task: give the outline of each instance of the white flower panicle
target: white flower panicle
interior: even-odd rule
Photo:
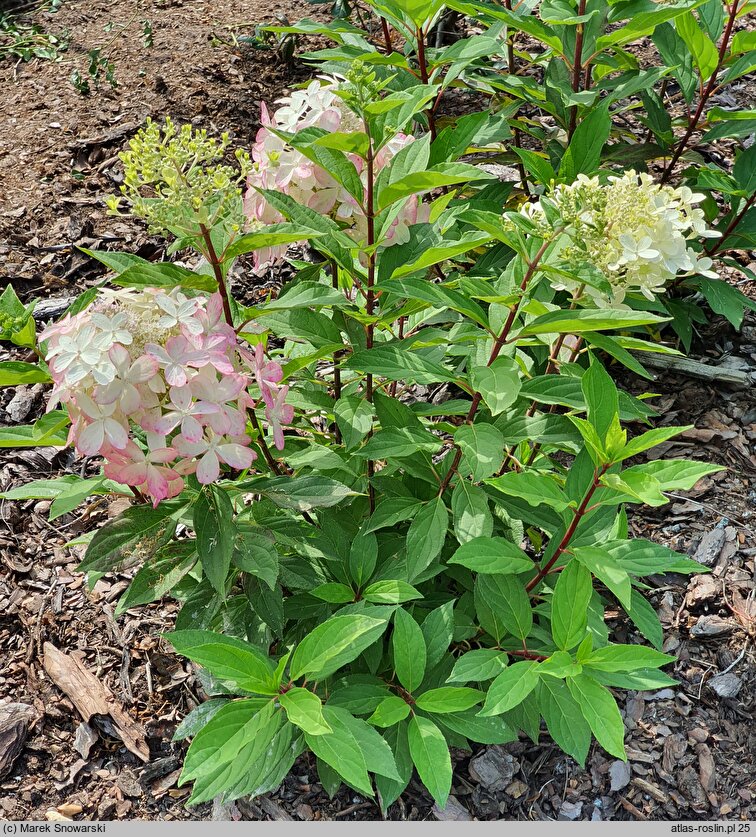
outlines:
[[[335,79],[325,78],[312,81],[307,87],[277,101],[278,107],[271,115],[265,103],[261,103],[261,123],[251,155],[253,163],[247,182],[248,189],[245,198],[245,211],[250,229],[254,231],[285,219],[255,188],[274,190],[290,196],[303,206],[335,219],[359,245],[367,241],[367,220],[358,203],[330,174],[274,133],[273,130],[294,133],[313,126],[327,131],[345,133],[361,131],[361,127],[356,116],[337,95],[339,83]],[[417,196],[412,196],[403,204],[386,236],[385,245],[402,243],[409,239],[409,226],[428,220],[429,208],[420,202]],[[376,175],[403,148],[415,140],[413,136],[399,133],[376,154],[374,169]],[[283,258],[288,245],[259,249],[254,255],[256,270]],[[363,160],[357,154],[348,154],[354,164],[366,189],[367,174]]]
[[[647,174],[629,170],[621,176],[609,176],[607,185],[581,174],[573,184],[556,186],[547,199],[549,207],[540,201],[525,205],[522,211],[546,234],[558,226],[563,229],[563,245],[559,256],[580,275],[580,265],[590,264],[607,279],[611,287],[610,299],[588,281],[583,292],[594,297],[597,303],[621,303],[628,293],[640,293],[652,301],[678,275],[696,273],[715,278],[711,258],[700,257],[688,242],[700,237],[717,237],[718,233],[708,229],[703,211],[695,205],[705,198],[686,187],[675,188],[658,184]],[[575,293],[584,288],[582,280],[560,277],[553,286]]]

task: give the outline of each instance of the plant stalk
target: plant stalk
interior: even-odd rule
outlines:
[[[223,273],[221,264],[212,241],[211,233],[205,224],[200,223],[200,230],[207,252],[207,257],[212,269],[218,285],[218,289],[222,299],[224,314],[226,321],[232,328],[234,327],[233,318],[228,289]]]
[[[522,295],[515,304],[511,306],[507,319],[499,335],[495,341],[488,361],[486,365],[490,366],[498,357],[508,338],[518,313],[522,299]],[[520,286],[521,294],[524,294],[528,284],[537,270],[539,264],[551,242],[550,240],[545,240],[542,244],[533,259],[529,263]],[[462,455],[462,449],[455,445],[456,449],[454,459],[449,469],[441,482],[437,496],[441,497],[448,487],[459,466]],[[482,394],[476,392],[465,420],[466,423],[471,424],[476,414],[482,399]]]
[[[712,246],[706,249],[705,253],[709,256],[713,255],[722,249],[723,244],[735,230],[749,209],[753,206],[756,201],[756,192],[745,201],[743,209],[733,217],[720,238],[713,242]]]
[[[572,84],[573,92],[578,93],[581,89],[581,80],[583,68],[582,59],[584,32],[584,28],[583,23],[578,23],[576,29],[575,52],[573,65]],[[568,138],[571,139],[575,131],[577,124],[577,115],[578,109],[576,104],[570,110],[570,119],[568,131]],[[578,16],[585,15],[586,0],[580,0],[578,10]]]
[[[733,0],[732,5],[729,9],[729,13],[719,50],[717,64],[700,97],[698,105],[688,125],[686,132],[676,148],[669,163],[662,173],[660,180],[661,184],[667,183],[677,162],[685,150],[691,137],[697,128],[705,107],[716,86],[716,80],[724,62],[738,11],[738,0]]]
[[[608,469],[610,465],[604,465],[599,469],[594,470],[594,478],[582,501],[575,511],[571,522],[551,559],[542,567],[526,586],[526,591],[531,592],[552,570],[555,564],[567,548],[580,522],[587,512],[591,500],[599,486],[601,478]]]

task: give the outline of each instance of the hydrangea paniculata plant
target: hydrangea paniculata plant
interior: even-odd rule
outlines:
[[[300,204],[337,221],[357,244],[364,245],[367,240],[367,220],[358,203],[331,175],[273,131],[294,133],[313,126],[331,132],[349,133],[362,130],[358,118],[338,96],[339,84],[337,80],[324,78],[314,80],[304,89],[276,101],[279,106],[271,115],[265,103],[261,103],[261,123],[251,155],[252,165],[247,181],[245,207],[249,228],[253,231],[284,220],[282,215],[269,204],[256,188],[278,191],[290,196]],[[409,226],[428,220],[429,208],[415,195],[407,199],[393,221],[384,239],[384,245],[402,243],[409,239]],[[398,133],[375,155],[374,172],[376,176],[399,151],[415,140],[411,135]],[[288,245],[260,249],[254,253],[255,269],[261,269],[283,258]],[[357,154],[349,156],[367,189],[367,175],[364,162]]]
[[[560,255],[580,276],[580,265],[588,262],[610,282],[612,296],[608,298],[597,288],[586,283],[584,290],[599,304],[621,304],[627,293],[639,292],[652,301],[677,275],[697,273],[713,278],[718,276],[712,269],[712,260],[707,257],[700,258],[688,241],[702,237],[715,237],[719,234],[707,228],[703,211],[695,205],[705,198],[686,187],[675,188],[656,184],[649,175],[629,170],[621,176],[610,176],[605,186],[598,179],[580,175],[573,184],[556,186],[548,196],[549,207],[540,201],[524,205],[522,211],[546,233],[553,224],[554,215],[564,230],[566,242]],[[584,289],[578,278],[560,278],[553,283],[557,288],[580,294]]]
[[[283,448],[283,425],[292,421],[294,408],[284,402],[289,388],[280,384],[284,374],[279,364],[266,359],[262,345],[256,346],[254,355],[238,345],[236,333],[224,320],[221,295],[187,297],[180,290],[140,289],[103,290],[96,304],[45,329],[40,338],[47,341],[46,357],[54,384],[50,407],[63,402],[72,420],[69,440],[83,456],[103,456],[107,477],[136,488],[155,503],[181,493],[186,475],[195,473],[199,482],[206,485],[219,479],[222,464],[238,470],[249,468],[256,457],[247,430],[247,413],[256,403],[247,390],[256,383],[277,448]]]

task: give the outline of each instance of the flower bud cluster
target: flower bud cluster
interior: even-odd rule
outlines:
[[[206,130],[195,130],[188,124],[177,127],[168,117],[162,126],[148,119],[145,125],[129,143],[129,149],[120,155],[124,168],[124,181],[121,191],[131,204],[131,213],[147,222],[153,231],[197,235],[200,223],[212,227],[218,218],[239,215],[236,221],[240,223],[241,184],[250,165],[248,154],[242,151],[234,152],[241,171],[222,163],[230,141],[227,134],[222,134],[220,142],[208,136]],[[112,195],[108,200],[110,211],[119,212],[120,199]]]
[[[337,221],[359,246],[367,242],[367,219],[359,203],[326,171],[273,132],[295,133],[312,126],[333,133],[348,133],[362,130],[359,120],[338,95],[339,84],[335,79],[315,79],[306,88],[276,101],[279,106],[271,115],[265,103],[261,103],[261,123],[252,152],[252,167],[247,180],[248,190],[245,197],[245,211],[250,229],[254,231],[284,219],[255,188],[274,190],[290,196],[300,204]],[[428,208],[413,195],[404,204],[384,237],[384,245],[402,243],[409,239],[409,225],[428,220]],[[375,177],[398,152],[414,140],[413,136],[398,133],[375,155],[374,172]],[[284,257],[287,246],[275,246],[255,252],[255,266],[258,270]],[[367,195],[367,172],[364,160],[358,154],[347,154],[359,173]]]
[[[284,374],[277,363],[265,360],[262,344],[251,354],[238,345],[235,330],[224,321],[221,294],[189,298],[177,289],[103,290],[94,305],[47,328],[39,337],[47,341],[46,358],[54,384],[50,407],[62,401],[72,420],[69,440],[83,456],[103,456],[107,477],[134,487],[157,503],[181,493],[186,475],[194,473],[202,485],[218,480],[222,463],[236,469],[248,469],[256,457],[247,430],[247,411],[255,406],[248,387],[256,382],[277,447],[283,448],[283,425],[292,421],[293,408],[285,403],[288,387],[280,384]]]
[[[697,273],[716,278],[710,258],[700,257],[688,242],[693,239],[719,235],[707,228],[703,211],[695,205],[705,197],[685,187],[675,188],[658,184],[647,174],[629,170],[621,176],[609,176],[607,185],[581,174],[573,184],[556,186],[546,199],[524,206],[522,211],[546,234],[556,226],[562,227],[566,241],[559,255],[576,274],[576,279],[559,277],[554,286],[575,293],[582,288],[580,273],[581,265],[590,264],[607,279],[611,287],[611,296],[608,300],[600,290],[588,283],[584,292],[595,297],[597,303],[621,303],[627,293],[639,292],[652,301],[677,275]]]

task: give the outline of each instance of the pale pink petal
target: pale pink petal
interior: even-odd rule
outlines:
[[[197,465],[196,474],[198,480],[200,484],[209,484],[214,482],[218,479],[220,471],[219,465],[219,461],[216,454],[213,450],[209,450],[202,458]]]
[[[224,462],[234,468],[241,470],[249,468],[255,458],[254,452],[250,449],[237,444],[221,444],[216,447],[217,454]]]
[[[117,480],[127,485],[138,486],[145,482],[147,477],[147,466],[146,462],[140,462],[127,465],[119,469]]]
[[[127,429],[119,422],[112,418],[108,418],[103,421],[104,432],[109,442],[117,449],[122,449],[126,447],[129,441]]]
[[[79,434],[77,443],[78,447],[82,454],[89,456],[97,455],[103,446],[105,438],[105,433],[102,421],[96,421],[86,427],[83,432]]]
[[[166,499],[168,493],[168,482],[163,473],[163,469],[152,466],[148,466],[147,471],[146,482],[149,495],[158,500]]]
[[[188,442],[197,442],[202,438],[203,432],[203,428],[197,419],[190,415],[184,417],[181,423],[181,434]]]

